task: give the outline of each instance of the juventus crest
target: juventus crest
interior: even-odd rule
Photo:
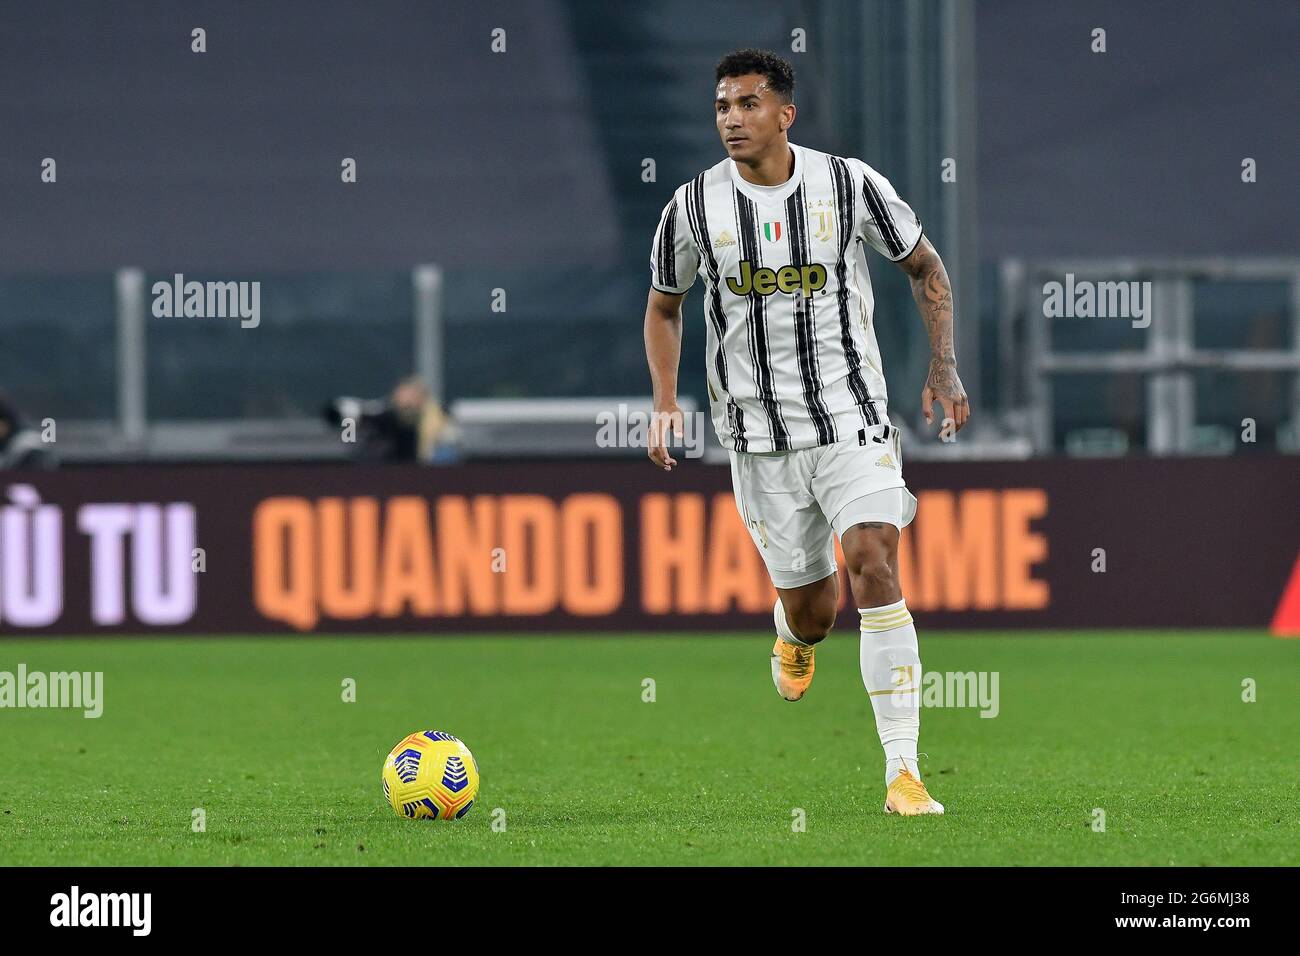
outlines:
[[[814,227],[813,235],[816,240],[823,242],[833,242],[835,214],[834,203],[830,200],[820,199],[818,200],[810,200],[807,204],[810,220]]]

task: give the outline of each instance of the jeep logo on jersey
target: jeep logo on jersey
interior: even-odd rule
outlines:
[[[753,268],[753,264],[746,258],[739,261],[740,278],[727,277],[727,285],[731,292],[738,296],[747,296],[752,292],[764,296],[770,295],[777,291],[789,294],[798,290],[807,298],[825,287],[828,275],[825,266],[817,263],[799,266],[788,265],[776,270],[769,267]]]

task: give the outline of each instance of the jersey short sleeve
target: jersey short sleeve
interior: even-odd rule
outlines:
[[[861,199],[863,208],[859,222],[860,234],[873,248],[892,261],[899,261],[911,253],[919,241],[923,230],[918,216],[898,194],[886,178],[864,163],[854,161],[862,175]]]
[[[695,281],[699,265],[698,253],[686,223],[679,192],[663,210],[655,233],[651,256],[651,284],[661,292],[677,294],[685,293]]]

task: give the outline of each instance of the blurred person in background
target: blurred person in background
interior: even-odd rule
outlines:
[[[404,461],[429,462],[441,448],[445,448],[453,436],[453,427],[449,418],[418,377],[410,377],[398,383],[388,397],[368,400],[345,396],[335,399],[325,410],[325,418],[336,426],[344,426],[349,420],[354,425],[358,457],[363,460]],[[440,460],[446,456],[438,454]]]
[[[38,430],[27,426],[21,414],[7,393],[0,389],[0,468],[43,468],[54,467],[57,463],[54,456]]]

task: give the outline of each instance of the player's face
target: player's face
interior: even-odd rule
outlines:
[[[793,118],[794,108],[792,104],[783,104],[769,88],[767,79],[763,75],[752,74],[743,76],[723,78],[718,84],[715,96],[715,115],[718,131],[728,153],[734,161],[754,160],[780,138]]]

